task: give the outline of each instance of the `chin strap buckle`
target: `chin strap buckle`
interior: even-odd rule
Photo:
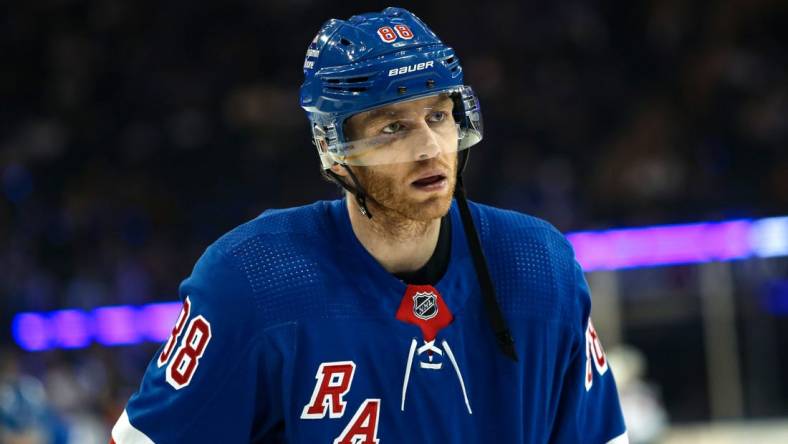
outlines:
[[[365,194],[361,193],[357,193],[355,194],[359,207],[360,213],[370,219],[372,218],[372,216],[367,207],[366,202],[366,198]]]

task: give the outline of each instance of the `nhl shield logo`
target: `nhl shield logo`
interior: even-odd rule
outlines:
[[[417,292],[413,297],[414,304],[413,305],[413,312],[416,317],[423,320],[428,320],[434,318],[438,313],[438,307],[436,301],[436,296],[431,292]]]

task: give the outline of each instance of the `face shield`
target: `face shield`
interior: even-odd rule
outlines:
[[[320,135],[316,129],[315,138],[325,168],[335,164],[362,166],[387,165],[425,160],[444,154],[455,153],[478,143],[482,137],[482,120],[477,101],[470,87],[460,87],[366,110],[344,120],[343,131],[345,142],[327,143],[333,138]]]

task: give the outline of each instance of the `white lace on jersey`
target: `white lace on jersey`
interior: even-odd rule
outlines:
[[[443,350],[435,345],[435,340],[425,341],[421,347],[417,347],[419,342],[414,338],[411,343],[403,381],[401,403],[401,411],[405,411],[405,401],[414,357],[418,354],[419,356],[426,352],[431,352],[428,356],[429,362],[420,361],[420,368],[431,370],[440,370],[442,367],[442,363],[432,363],[433,353],[443,356],[444,350],[452,365],[457,376],[467,409],[470,415],[472,411],[463,378],[455,357],[447,341],[443,340],[441,343]]]

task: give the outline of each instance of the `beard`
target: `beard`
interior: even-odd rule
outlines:
[[[353,169],[368,197],[368,202],[374,219],[384,219],[391,228],[396,225],[409,225],[414,222],[425,223],[446,215],[450,208],[456,182],[458,156],[454,152],[450,155],[442,155],[426,160],[391,166],[367,167],[357,167]],[[447,187],[444,191],[428,193],[415,189],[411,182],[422,173],[434,168],[439,168],[446,172]]]

